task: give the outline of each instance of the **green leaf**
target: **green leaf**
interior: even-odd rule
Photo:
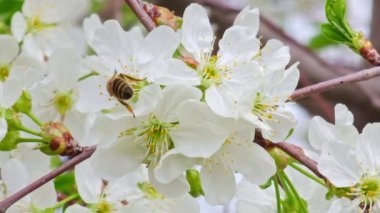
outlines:
[[[346,8],[346,0],[333,0],[335,1],[334,4],[334,8],[335,14],[337,18],[337,19],[342,20],[346,19],[345,18]]]
[[[32,106],[32,100],[31,96],[27,91],[23,91],[22,94],[17,101],[13,106],[13,110],[14,108],[16,112],[19,112],[27,114],[31,112]]]
[[[75,177],[74,172],[71,171],[63,174],[55,178],[54,182],[55,188],[57,191],[63,194],[69,195],[77,193],[75,182]]]
[[[3,151],[9,151],[15,149],[16,149],[17,145],[17,140],[19,137],[19,132],[17,131],[8,131],[5,137],[0,142],[0,150]]]
[[[203,189],[202,188],[200,179],[200,175],[198,171],[194,169],[191,169],[186,171],[186,177],[188,182],[190,186],[190,192],[188,193],[194,197],[198,197],[202,195],[204,195]]]
[[[328,39],[335,42],[340,43],[351,42],[349,38],[348,38],[343,34],[340,32],[336,30],[336,28],[330,24],[328,23],[326,23],[321,25],[321,34],[327,38]]]
[[[314,36],[309,42],[308,46],[313,49],[318,50],[322,49],[329,46],[336,45],[337,43],[327,38],[323,35],[321,34],[317,34],[319,35]]]

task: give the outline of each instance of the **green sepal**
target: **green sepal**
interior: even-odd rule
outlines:
[[[300,203],[298,201],[294,196],[286,196],[284,200],[282,202],[283,212],[292,212],[296,213],[301,212],[307,213],[308,211],[306,210],[307,212],[304,212],[302,208]],[[301,198],[301,201],[303,205],[307,207],[308,206],[306,201],[305,200]]]
[[[56,191],[61,193],[64,194],[69,195],[77,193],[75,182],[75,175],[73,171],[72,171],[62,174],[54,179],[54,183]]]
[[[267,182],[261,185],[258,186],[262,189],[266,189],[269,188],[272,184],[273,180],[272,182],[272,179],[269,179]]]
[[[285,137],[283,141],[285,141],[290,138],[293,134],[294,132],[294,128],[291,128],[288,133],[286,137]]]
[[[17,139],[18,139],[20,135],[18,131],[8,131],[4,138],[0,142],[0,150],[3,151],[9,151],[17,148]]]
[[[17,101],[12,107],[16,112],[20,112],[26,114],[30,113],[32,109],[32,100],[31,96],[27,91],[23,91],[22,94]]]
[[[7,122],[8,128],[8,130],[19,130],[22,125],[21,121],[17,112],[14,110],[10,108],[9,108],[5,110],[5,118]]]
[[[198,171],[194,169],[191,169],[186,171],[186,178],[190,186],[190,190],[189,194],[193,197],[195,198],[201,196],[201,195],[204,196],[204,194],[201,183],[199,171]]]

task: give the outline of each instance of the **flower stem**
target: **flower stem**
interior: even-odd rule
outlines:
[[[302,200],[296,189],[293,184],[284,171],[279,171],[278,173],[283,181],[284,181],[284,185],[288,185],[289,186],[291,191],[297,200],[300,205],[303,212],[308,213],[307,208],[302,201]]]
[[[39,126],[41,127],[43,124],[32,112],[29,112],[24,114],[28,115],[27,116]]]
[[[37,136],[41,137],[41,133],[30,129],[24,126],[20,126],[17,128],[20,132],[21,131]]]
[[[41,143],[48,144],[48,142],[42,139],[34,138],[19,138],[15,141],[17,141],[17,143],[30,143],[28,142],[34,143],[36,142]]]
[[[292,163],[288,165],[290,165],[290,166],[299,172],[311,179],[323,186],[325,187],[325,182],[321,179],[311,174],[294,163]]]
[[[52,207],[52,209],[56,209],[61,207],[65,205],[67,203],[78,198],[79,198],[79,194],[77,193],[72,195],[71,195],[62,200],[56,204],[56,205]]]
[[[277,205],[277,213],[281,213],[282,212],[281,209],[281,200],[279,188],[278,178],[276,174],[272,179],[273,180],[275,189]]]

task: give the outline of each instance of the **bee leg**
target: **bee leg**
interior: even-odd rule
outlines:
[[[126,102],[122,100],[119,100],[121,104],[125,106],[129,112],[133,115],[133,118],[135,118],[135,115],[131,106]]]
[[[148,78],[141,79],[133,77],[129,75],[120,73],[120,77],[121,76],[124,78],[126,78],[132,81],[144,81]]]

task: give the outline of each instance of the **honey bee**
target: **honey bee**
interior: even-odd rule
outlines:
[[[134,93],[133,89],[130,85],[134,82],[144,81],[146,79],[141,79],[135,78],[126,74],[118,73],[117,74],[116,70],[112,78],[108,80],[107,85],[107,90],[109,94],[110,94],[112,98],[114,96],[121,104],[125,106],[130,113],[132,113],[132,114],[135,119],[135,115],[132,108],[126,101],[127,100],[133,97]]]

